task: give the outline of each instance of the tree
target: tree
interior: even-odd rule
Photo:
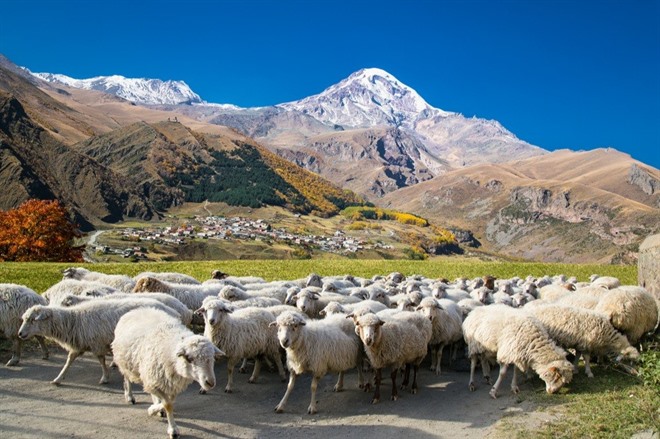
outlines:
[[[69,213],[58,201],[38,200],[31,199],[25,202],[17,208],[6,211],[0,211],[0,261],[9,261],[26,262],[30,261],[67,262],[81,262],[83,246],[75,246],[73,242],[74,238],[82,236],[79,230],[69,219]]]

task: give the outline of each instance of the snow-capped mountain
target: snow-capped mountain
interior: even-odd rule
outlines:
[[[376,68],[367,68],[356,72],[340,82],[328,88],[318,95],[311,96],[298,101],[278,105],[278,107],[301,112],[309,115],[327,124],[347,127],[362,128],[377,126],[411,126],[417,119],[435,116],[441,116],[445,117],[453,114],[430,106],[415,90],[402,83],[386,71]]]
[[[118,75],[93,77],[88,79],[75,79],[62,74],[40,73],[29,72],[34,76],[51,83],[64,85],[81,89],[101,91],[115,95],[137,104],[148,105],[172,105],[201,103],[202,99],[183,81],[163,81],[159,79],[129,78]]]

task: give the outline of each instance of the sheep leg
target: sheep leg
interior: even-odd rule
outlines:
[[[394,369],[391,371],[392,391],[391,400],[395,402],[398,398],[398,392],[396,382],[397,371],[398,370]],[[409,371],[409,365],[406,365],[406,371],[410,372]]]
[[[164,416],[164,408],[162,403],[161,398],[160,398],[154,394],[151,394],[153,403],[148,409],[148,413],[151,417],[152,416],[158,415],[162,417]]]
[[[21,354],[21,350],[22,342],[19,338],[15,337],[13,341],[12,352],[12,356],[8,362],[6,364],[8,367],[17,365],[19,362]]]
[[[333,389],[334,392],[340,392],[343,390],[344,378],[344,373],[342,370],[338,375],[338,380]]]
[[[481,364],[483,377],[485,381],[488,385],[491,385],[490,370],[490,365],[489,361],[485,356],[481,356]]]
[[[224,390],[225,393],[232,393],[233,377],[233,370],[235,366],[237,359],[235,358],[228,358],[227,361],[227,365],[228,381],[226,386]]]
[[[173,399],[171,402],[168,398],[163,398],[163,406],[165,413],[167,417],[168,427],[167,432],[170,439],[180,438],[180,434],[178,428],[174,420],[173,411]]]
[[[65,376],[66,373],[74,360],[83,353],[77,352],[73,352],[73,351],[68,353],[67,359],[65,364],[59,374],[51,383],[56,385],[60,385]]]
[[[126,377],[124,377],[124,393],[125,399],[128,403],[133,404],[136,402],[132,392],[132,389],[130,380]]]
[[[275,356],[272,359],[277,367],[278,373],[281,379],[281,382],[286,382],[286,374],[280,357],[279,354]]]
[[[275,408],[275,413],[282,413],[290,395],[294,387],[297,376],[295,372],[291,371],[290,372],[289,380],[286,391],[282,399],[279,404]]]
[[[380,398],[380,387],[382,376],[382,368],[381,370],[380,368],[375,370],[374,384],[375,390],[374,395],[372,399],[372,404],[375,404],[379,402]]]
[[[471,363],[470,370],[470,372],[469,391],[474,391],[476,390],[476,386],[474,381],[474,377],[477,363],[477,359],[476,356],[471,356],[470,359]]]
[[[410,371],[410,364],[406,364],[405,367],[404,378],[401,385],[401,390],[403,390],[407,387],[409,383]]]
[[[441,364],[443,352],[445,345],[444,343],[443,343],[439,345],[437,355],[437,365],[435,371],[436,375],[440,375],[441,373]]]
[[[248,381],[250,383],[255,383],[259,376],[261,367],[261,358],[262,357],[258,356],[254,358],[255,362],[253,372],[251,376]]]
[[[514,366],[513,371],[513,376],[511,386],[511,390],[513,394],[518,394],[519,392],[518,380],[520,372],[519,371],[518,367]]]
[[[365,386],[364,380],[363,363],[363,359],[361,355],[357,363],[358,383],[358,387],[362,390]]]
[[[506,375],[508,364],[504,364],[500,363],[500,369],[498,377],[494,385],[489,393],[492,398],[495,399],[497,398],[497,393],[500,386]]]
[[[98,355],[97,357],[101,365],[102,369],[102,376],[99,382],[99,384],[107,384],[109,380],[109,377],[110,371],[106,363],[105,355],[104,354],[102,355]]]
[[[319,380],[322,378],[318,376],[314,376],[311,383],[310,387],[311,395],[311,399],[310,404],[308,408],[308,414],[313,414],[317,413],[317,409],[316,394]]]
[[[581,355],[581,352],[577,350],[576,351],[575,356],[573,362],[573,371],[576,375],[577,374],[579,369],[578,370],[579,359]]]
[[[413,381],[411,391],[412,394],[416,394],[418,390],[417,379],[417,375],[419,367],[419,365],[414,365],[413,368]]]
[[[243,358],[241,366],[239,368],[239,373],[243,374],[247,372],[247,364],[248,360],[247,358]]]
[[[583,353],[583,357],[585,365],[585,373],[589,378],[593,378],[594,376],[591,370],[590,365],[590,354],[588,353]]]
[[[431,371],[435,371],[437,366],[437,345],[433,345],[430,350],[431,354],[431,364],[430,369]]]
[[[38,335],[34,337],[37,339],[42,351],[42,359],[47,360],[49,357],[49,351],[44,338],[43,336]]]

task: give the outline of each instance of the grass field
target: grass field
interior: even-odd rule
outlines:
[[[616,276],[625,284],[637,284],[637,268],[633,266],[556,264],[542,263],[482,262],[462,260],[458,261],[450,257],[440,257],[425,261],[393,260],[350,260],[346,259],[278,260],[245,260],[185,262],[77,264],[92,270],[112,274],[124,274],[133,276],[143,271],[174,271],[188,274],[200,280],[208,279],[213,270],[218,269],[235,276],[260,276],[268,280],[294,279],[305,277],[314,271],[322,276],[348,274],[365,277],[397,271],[405,275],[418,274],[434,278],[444,277],[452,280],[458,277],[472,278],[488,274],[502,278],[564,274],[568,276],[575,276],[581,281],[586,281],[591,274]],[[0,283],[15,283],[25,285],[41,293],[62,278],[61,271],[72,264],[62,263],[0,263]]]

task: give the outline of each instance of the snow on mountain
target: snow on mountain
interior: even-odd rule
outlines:
[[[403,125],[408,126],[421,117],[446,116],[453,114],[430,106],[415,90],[404,84],[386,71],[375,68],[368,68],[357,71],[337,84],[331,86],[318,95],[311,96],[298,101],[281,104],[277,106],[288,109],[299,111],[310,115],[327,124],[358,128],[371,127],[381,125],[396,126]]]
[[[159,79],[128,78],[118,75],[93,77],[88,79],[75,79],[62,74],[40,73],[29,72],[35,76],[50,83],[61,84],[80,89],[95,90],[113,94],[132,102],[145,105],[171,105],[201,103],[202,99],[195,93],[190,88],[184,81],[163,81]]]

